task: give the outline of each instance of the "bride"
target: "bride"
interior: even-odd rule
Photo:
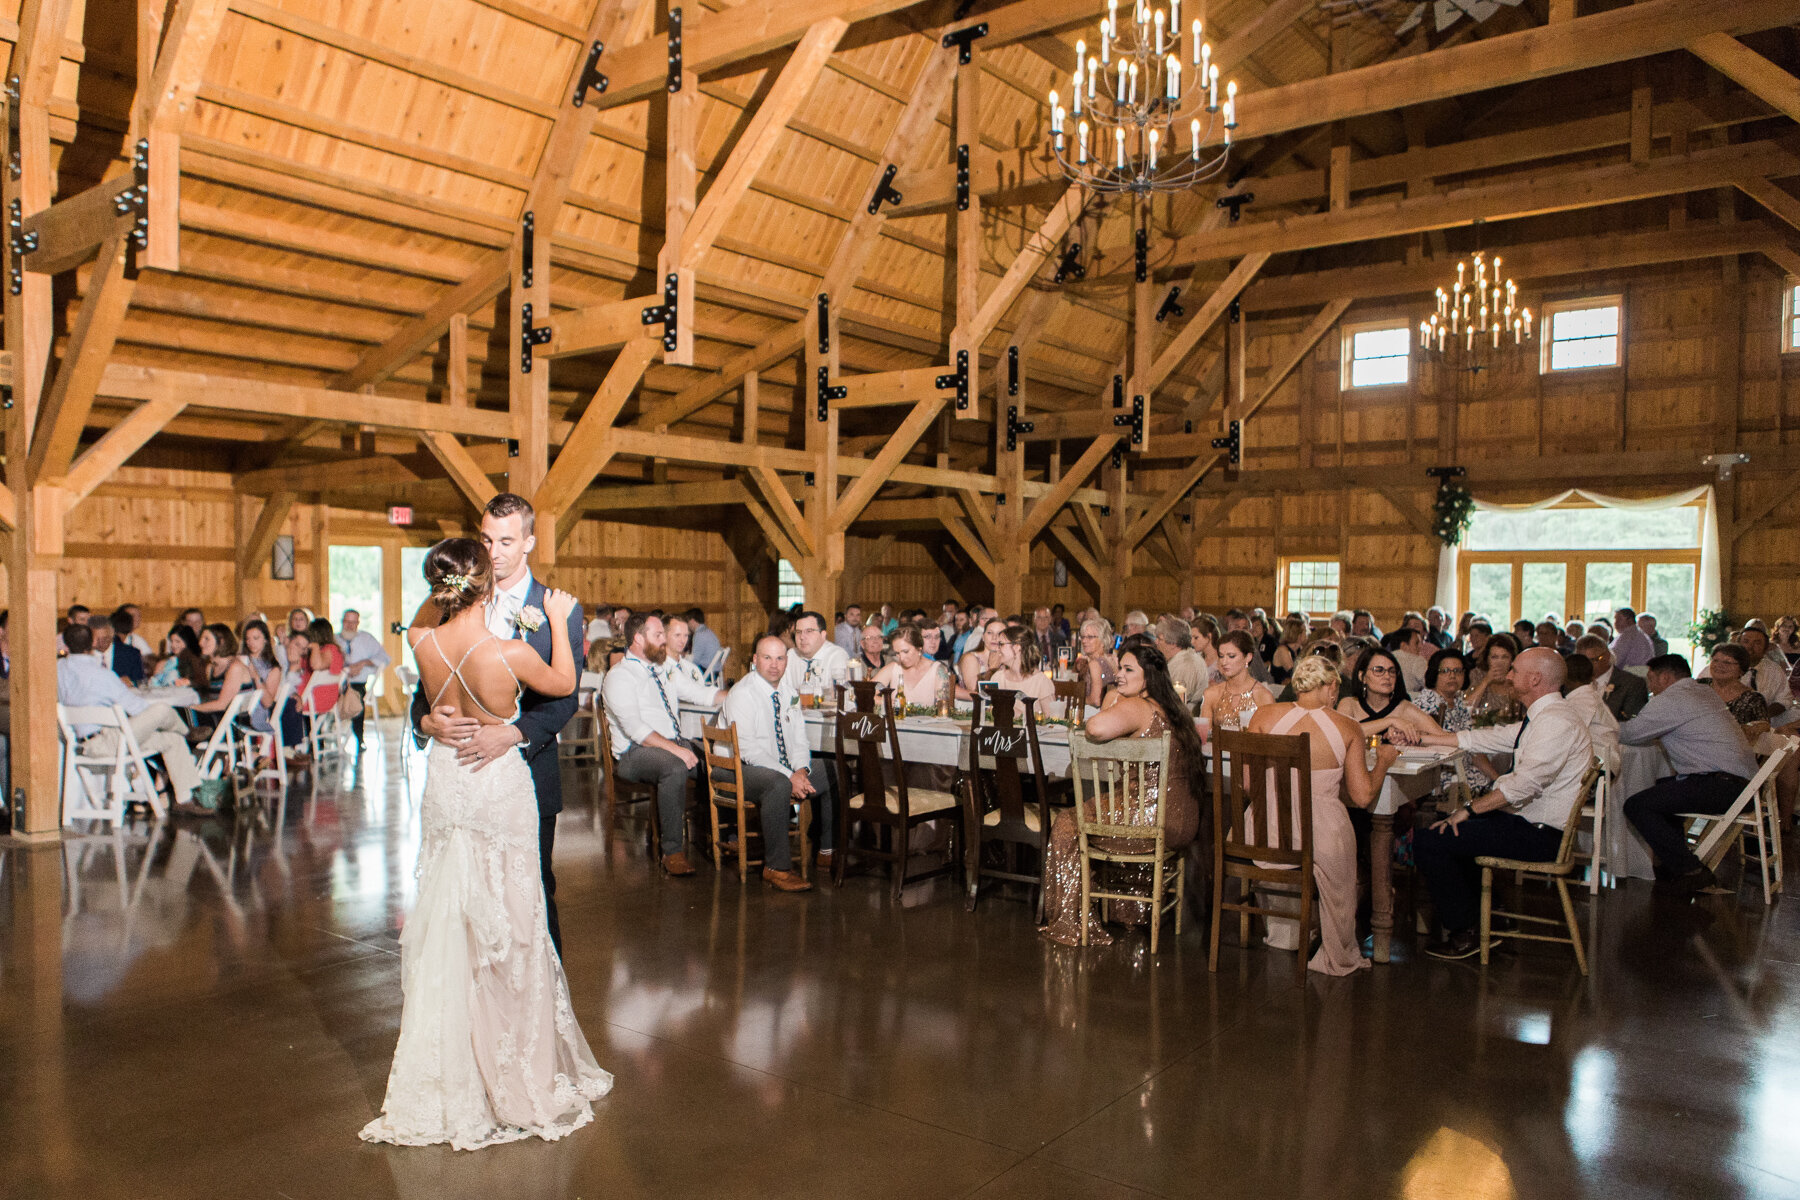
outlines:
[[[533,1136],[555,1140],[593,1120],[590,1102],[609,1092],[613,1077],[598,1066],[574,1018],[563,969],[549,938],[539,862],[539,816],[529,768],[516,753],[495,760],[478,776],[459,766],[453,746],[432,742],[422,808],[423,839],[417,901],[401,935],[403,1015],[382,1115],[360,1131],[363,1140],[472,1149]],[[479,541],[457,537],[440,542],[427,554],[423,572],[433,591],[407,631],[431,705],[450,705],[488,725],[517,720],[521,688],[556,697],[572,692],[578,678],[566,629],[574,598],[562,591],[548,591],[543,604],[554,642],[549,664],[524,639],[502,641],[487,631],[483,607],[495,584],[489,554]]]

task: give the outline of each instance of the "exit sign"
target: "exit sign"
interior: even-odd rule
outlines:
[[[388,513],[390,524],[397,526],[409,526],[412,522],[412,510],[410,506],[390,506]]]

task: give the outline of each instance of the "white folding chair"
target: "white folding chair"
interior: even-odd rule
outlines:
[[[722,647],[714,656],[704,673],[706,681],[716,686],[720,684],[724,667],[729,659],[731,652],[731,647]]]
[[[1597,781],[1592,801],[1583,807],[1579,818],[1591,823],[1591,849],[1587,852],[1578,852],[1575,857],[1586,860],[1588,877],[1587,882],[1590,896],[1597,896],[1606,870],[1605,837],[1606,816],[1612,778],[1603,765]]]
[[[128,805],[135,802],[146,803],[158,819],[166,817],[166,806],[157,790],[146,759],[131,728],[128,717],[118,705],[98,706],[68,706],[56,705],[63,760],[64,824],[79,820],[104,820],[118,826],[124,819]],[[79,753],[82,742],[73,732],[73,726],[96,726],[97,730],[118,729],[118,735],[112,753],[106,756]],[[91,777],[98,777],[102,784],[97,793]]]
[[[301,699],[301,710],[308,718],[306,738],[309,753],[315,763],[322,763],[326,756],[341,754],[340,739],[343,731],[336,710],[336,699],[322,707],[318,694],[328,689],[334,690],[340,700],[345,688],[342,673],[316,672],[308,680]]]
[[[399,714],[403,722],[403,727],[399,740],[399,755],[403,778],[410,781],[410,759],[415,749],[411,726],[411,707],[419,682],[419,675],[415,670],[403,665],[396,665],[394,671],[401,684],[401,690],[397,699]]]
[[[253,689],[246,689],[233,696],[227,706],[221,713],[213,734],[196,760],[201,777],[211,778],[229,772],[238,759],[236,718],[243,712],[251,697],[255,694]]]
[[[1694,854],[1709,867],[1715,871],[1732,845],[1740,845],[1746,831],[1754,832],[1757,839],[1759,864],[1765,905],[1772,904],[1774,892],[1781,886],[1780,840],[1779,829],[1771,830],[1771,812],[1778,812],[1775,803],[1775,777],[1784,761],[1800,747],[1800,739],[1784,737],[1727,810],[1718,814],[1684,813],[1676,815],[1687,824],[1688,837],[1698,839]]]
[[[280,715],[289,698],[292,687],[292,677],[284,674],[269,714],[270,730],[257,730],[247,724],[240,729],[240,761],[248,774],[253,788],[268,780],[284,793],[288,782],[285,759],[280,737]],[[259,769],[256,762],[260,756],[271,760],[272,766]]]

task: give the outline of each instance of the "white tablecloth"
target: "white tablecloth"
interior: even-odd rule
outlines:
[[[901,752],[907,762],[966,767],[966,749],[970,725],[967,719],[914,716],[898,720]],[[1065,777],[1069,768],[1068,729],[1061,726],[1039,726],[1038,737],[1047,776]],[[835,741],[831,722],[836,713],[824,710],[809,710],[805,713],[809,746],[814,753],[835,752]],[[683,705],[680,714],[682,736],[698,740],[704,720],[715,718],[719,710]]]
[[[1605,815],[1606,871],[1617,877],[1654,879],[1653,858],[1648,847],[1625,817],[1623,806],[1629,797],[1648,788],[1658,780],[1673,774],[1672,766],[1659,743],[1646,745],[1622,745],[1620,769],[1617,777],[1609,782]]]
[[[195,688],[184,686],[163,687],[139,689],[139,694],[146,700],[154,704],[159,703],[178,708],[193,707],[201,702],[199,695]]]

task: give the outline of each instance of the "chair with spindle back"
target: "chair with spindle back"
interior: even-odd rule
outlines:
[[[764,857],[751,851],[751,840],[762,841],[760,806],[747,795],[744,783],[743,765],[736,727],[703,725],[702,735],[710,800],[709,805],[714,866],[722,870],[724,855],[736,855],[741,883],[747,883],[751,870],[764,864]],[[811,796],[790,802],[790,812],[797,812],[797,827],[790,827],[790,836],[798,839],[797,858],[802,879],[811,879],[811,848],[809,831],[812,814]],[[721,835],[721,810],[735,814],[737,833],[735,843],[726,842]]]
[[[1496,915],[1532,925],[1566,926],[1567,937],[1527,933],[1521,928],[1505,934],[1507,938],[1568,944],[1572,947],[1580,973],[1586,975],[1588,970],[1579,928],[1567,883],[1576,863],[1575,848],[1583,808],[1593,801],[1598,781],[1604,776],[1604,765],[1597,759],[1592,761],[1584,775],[1566,819],[1556,859],[1548,861],[1521,860],[1491,856],[1477,856],[1473,861],[1483,869],[1479,917],[1480,957],[1483,965],[1488,964],[1492,939],[1491,918]],[[1560,919],[1495,909],[1492,904],[1492,879],[1494,870],[1512,871],[1521,883],[1526,877],[1550,882],[1558,893],[1562,910]]]
[[[1065,716],[1073,722],[1079,722],[1083,715],[1088,688],[1087,682],[1080,680],[1053,680],[1054,699],[1065,703]]]
[[[621,807],[647,801],[649,816],[646,833],[648,853],[653,861],[659,860],[661,831],[655,784],[624,779],[617,772],[610,728],[607,721],[603,697],[596,692],[595,709],[600,726],[598,738],[603,781],[613,812],[613,823],[616,824]]]
[[[1215,729],[1213,735],[1214,844],[1209,969],[1216,972],[1224,912],[1238,912],[1240,943],[1249,945],[1251,916],[1294,918],[1293,912],[1257,904],[1254,884],[1263,883],[1299,893],[1299,932],[1295,971],[1297,980],[1304,981],[1317,902],[1317,886],[1313,871],[1311,743],[1310,734],[1277,735]],[[1225,878],[1242,880],[1243,894],[1236,902],[1224,900]]]
[[[966,779],[965,841],[970,857],[967,907],[972,912],[976,906],[982,878],[1028,883],[1037,888],[1036,919],[1041,925],[1044,913],[1044,874],[1051,823],[1050,791],[1045,776],[1036,728],[1033,698],[1010,690],[996,689],[986,694],[993,713],[993,723],[983,726],[983,695],[975,697],[970,739],[970,761]],[[982,852],[990,843],[1005,846],[1006,868],[983,867]],[[1017,848],[1023,844],[1037,853],[1036,870],[1030,874],[1018,871]],[[1014,700],[1023,700],[1023,724],[1014,722]],[[1024,783],[1029,778],[1034,789],[1031,800],[1026,800]],[[984,768],[982,759],[993,759],[992,770]]]
[[[1173,908],[1179,937],[1184,887],[1180,850],[1168,847],[1165,828],[1169,805],[1157,802],[1170,769],[1172,737],[1166,733],[1152,737],[1125,737],[1106,742],[1092,742],[1081,728],[1070,729],[1071,773],[1081,869],[1081,945],[1087,945],[1090,907],[1095,899],[1148,903],[1152,954],[1157,953],[1162,918]],[[1149,893],[1097,890],[1092,873],[1097,862],[1151,867],[1152,879]],[[1163,895],[1172,885],[1172,897],[1165,902]],[[1152,785],[1150,771],[1156,771],[1156,783]]]
[[[911,830],[925,822],[952,815],[959,805],[953,792],[908,786],[895,716],[892,692],[867,692],[857,687],[858,711],[845,713],[841,706],[833,727],[838,778],[837,825],[840,846],[832,861],[834,884],[841,887],[851,857],[889,862],[893,897],[898,901],[904,885],[957,870],[959,830],[952,820],[950,852],[942,866],[909,877],[906,872]],[[852,836],[851,823],[860,820],[868,827],[874,843],[858,844]],[[852,765],[847,743],[855,748],[854,770],[859,787],[852,789]],[[889,848],[880,846],[885,829]]]

